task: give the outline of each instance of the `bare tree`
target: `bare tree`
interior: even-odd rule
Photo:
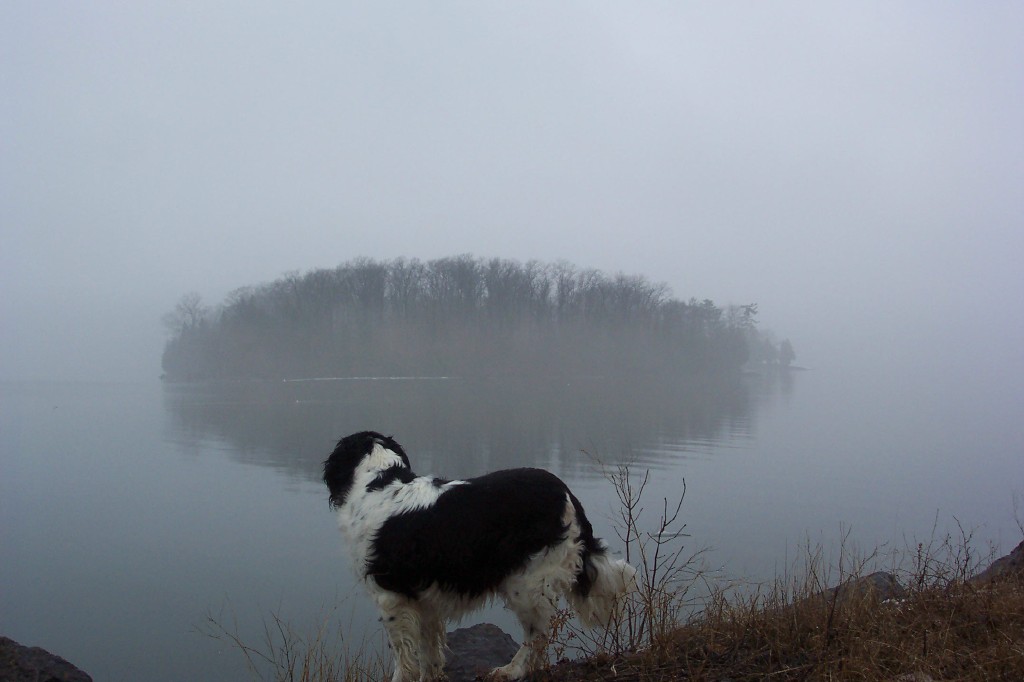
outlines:
[[[183,296],[172,311],[164,315],[162,320],[169,333],[174,336],[181,336],[204,325],[210,310],[202,303],[201,296],[195,292],[189,292]]]

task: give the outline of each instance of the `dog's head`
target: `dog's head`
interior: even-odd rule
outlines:
[[[323,479],[330,491],[329,501],[332,506],[339,507],[344,503],[351,489],[356,473],[362,466],[369,470],[378,470],[398,466],[410,469],[408,457],[400,445],[392,438],[373,431],[365,431],[350,435],[340,440],[332,453],[324,463]]]

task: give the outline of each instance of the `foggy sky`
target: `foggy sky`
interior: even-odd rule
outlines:
[[[0,379],[131,379],[157,376],[163,339],[160,316],[193,289],[212,304],[234,288],[359,257],[427,259],[460,253],[573,263],[665,281],[679,298],[711,298],[720,304],[758,302],[763,325],[794,341],[799,364],[820,365],[874,355],[937,366],[954,357],[1024,380],[1024,5],[1017,3],[588,3],[309,3],[300,7],[266,3],[2,3],[0,11]]]

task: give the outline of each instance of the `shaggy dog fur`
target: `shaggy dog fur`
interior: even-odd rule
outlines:
[[[344,437],[324,464],[324,480],[330,491],[330,503],[337,509],[339,525],[348,542],[356,572],[379,609],[396,658],[394,682],[430,680],[443,676],[446,622],[457,619],[499,596],[522,623],[525,641],[510,663],[492,672],[498,679],[519,679],[545,663],[548,630],[560,596],[564,596],[587,627],[603,626],[611,620],[617,599],[633,587],[636,571],[623,561],[608,559],[604,543],[595,538],[581,504],[562,481],[547,471],[526,468],[501,471],[468,480],[450,480],[415,475],[401,446],[391,438],[369,430]]]

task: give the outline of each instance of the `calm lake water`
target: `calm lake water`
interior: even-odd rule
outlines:
[[[208,615],[256,645],[273,613],[307,633],[325,618],[343,622],[351,646],[380,644],[376,615],[351,580],[348,562],[319,477],[320,464],[340,436],[367,428],[392,434],[406,447],[416,471],[460,478],[514,465],[550,468],[573,486],[600,533],[614,546],[615,496],[594,460],[650,471],[648,523],[664,497],[676,498],[687,484],[683,513],[690,548],[711,547],[706,559],[729,575],[762,581],[788,568],[807,539],[833,549],[843,533],[861,549],[928,538],[937,519],[941,533],[959,520],[981,546],[994,541],[1007,550],[1019,540],[1013,499],[1024,494],[1024,434],[1019,387],[967,386],[949,393],[949,377],[832,370],[763,377],[748,375],[727,383],[631,382],[594,378],[555,382],[377,379],[208,385],[0,383],[0,633],[28,645],[43,646],[78,664],[99,682],[125,680],[248,679],[243,658],[233,646],[201,634]],[[512,628],[507,616],[496,609],[481,617]]]

